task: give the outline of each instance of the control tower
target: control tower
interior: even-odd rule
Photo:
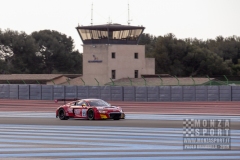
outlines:
[[[141,78],[141,74],[155,74],[155,58],[145,58],[145,45],[138,45],[141,36],[145,28],[141,26],[135,26],[116,24],[105,24],[103,25],[80,26],[76,27],[78,32],[83,43],[83,79],[87,85],[97,85],[95,78],[99,81],[100,85],[103,85],[111,81],[110,78],[114,80],[125,78]]]

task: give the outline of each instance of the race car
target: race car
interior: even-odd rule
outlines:
[[[121,107],[113,106],[101,99],[83,99],[79,100],[75,99],[57,99],[56,102],[61,101],[72,101],[57,108],[56,113],[56,118],[58,118],[61,120],[67,120],[70,118],[81,118],[90,120],[105,119],[111,119],[116,120],[123,119],[125,118],[125,114],[122,109]]]

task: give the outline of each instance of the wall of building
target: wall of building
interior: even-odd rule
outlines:
[[[154,58],[145,58],[145,45],[117,45],[107,44],[105,45],[100,44],[96,45],[83,45],[83,78],[88,85],[97,85],[95,78],[98,80],[101,85],[105,84],[111,81],[110,78],[112,78],[112,70],[116,70],[116,75],[115,79],[128,78],[126,77],[134,78],[135,74],[135,70],[138,70],[138,78],[143,74],[155,74],[155,62]],[[89,60],[93,61],[94,59],[93,55],[97,58],[95,62],[89,63]],[[136,52],[138,54],[138,58],[133,57]],[[115,58],[112,58],[113,51],[115,54]]]
[[[145,46],[143,45],[111,45],[109,46],[108,55],[108,77],[111,77],[111,70],[116,70],[116,79],[125,78],[127,77],[134,78],[134,70],[138,70],[138,75],[141,75],[143,72],[144,67],[145,69]],[[113,60],[111,56],[113,51],[116,55],[116,58],[114,59]],[[138,53],[138,59],[135,59],[134,57],[134,53]]]
[[[88,85],[96,85],[97,83],[95,79],[96,78],[99,82],[100,84],[104,84],[107,82],[105,81],[110,81],[109,79],[107,80],[107,73],[108,55],[107,56],[108,50],[108,45],[84,45],[83,48],[83,77],[82,77]],[[96,57],[96,61],[103,61],[101,62],[93,62],[89,63],[89,61],[94,61],[95,59]],[[95,58],[93,57],[94,55],[95,57]]]
[[[149,74],[151,75],[155,74],[155,58],[145,58],[145,69],[143,71],[144,73],[142,74]]]

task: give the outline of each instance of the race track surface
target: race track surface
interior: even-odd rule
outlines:
[[[239,102],[153,102],[149,103],[145,102],[109,102],[113,105],[118,105],[122,107],[126,113],[126,119],[117,121],[111,120],[90,121],[79,119],[71,119],[64,121],[55,118],[55,109],[64,102],[55,103],[51,101],[25,100],[14,100],[0,99],[0,159],[75,159],[98,160],[137,160],[142,159],[151,160],[168,159],[172,160],[179,159],[240,159],[240,113]],[[183,119],[195,119],[227,119],[231,120],[231,150],[183,150]]]
[[[239,106],[240,102],[233,101],[223,102],[167,102],[118,102],[112,101],[110,105],[121,106],[125,112],[142,113],[166,114],[200,114],[221,115],[240,115],[240,111]],[[54,103],[54,101],[46,100],[18,100],[0,99],[0,111],[35,111],[50,112],[54,112],[58,106],[59,106],[65,103],[63,102]]]

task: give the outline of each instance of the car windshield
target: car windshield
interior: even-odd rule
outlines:
[[[88,101],[90,106],[99,106],[106,107],[110,106],[110,104],[102,100],[90,100]]]

